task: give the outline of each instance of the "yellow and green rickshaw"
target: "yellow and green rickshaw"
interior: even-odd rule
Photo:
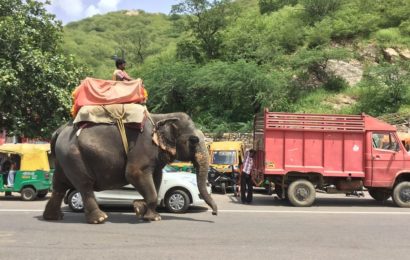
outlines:
[[[12,192],[17,192],[21,194],[22,200],[29,201],[34,200],[37,198],[43,198],[46,196],[52,185],[53,163],[52,157],[50,155],[50,144],[4,144],[0,146],[0,192],[4,192],[7,195],[11,195]],[[14,174],[14,183],[12,184],[7,183],[7,178],[10,173],[10,169],[11,165],[15,165],[15,171],[10,174]]]

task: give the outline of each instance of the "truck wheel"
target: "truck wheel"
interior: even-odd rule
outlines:
[[[395,187],[393,190],[393,195],[392,197],[393,201],[397,206],[402,207],[409,208],[410,206],[410,182],[402,182],[395,186]]]
[[[23,201],[30,201],[34,200],[37,196],[37,192],[32,188],[30,187],[26,187],[22,189],[20,193],[21,193],[21,197]]]
[[[385,202],[386,201],[390,198],[391,194],[392,193],[387,191],[374,189],[369,189],[368,191],[370,196],[377,201],[381,202]]]
[[[310,206],[314,203],[315,199],[316,192],[314,187],[313,185],[310,181],[304,180],[298,180],[291,183],[288,188],[288,197],[290,202],[293,206],[302,207],[306,207]]]

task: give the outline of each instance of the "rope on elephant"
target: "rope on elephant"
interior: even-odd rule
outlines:
[[[116,123],[119,130],[120,134],[123,144],[126,155],[128,155],[129,148],[128,145],[128,141],[126,135],[124,123],[123,119],[124,119],[125,112],[124,105],[122,105],[122,112],[118,115],[117,116],[112,113],[107,109],[106,109],[104,105],[102,105],[103,110],[104,109],[108,116],[115,120]]]

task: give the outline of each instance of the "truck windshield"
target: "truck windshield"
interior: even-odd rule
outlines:
[[[236,152],[234,151],[215,151],[214,153],[213,151],[212,163],[215,164],[229,164],[227,165],[235,164],[236,159]]]

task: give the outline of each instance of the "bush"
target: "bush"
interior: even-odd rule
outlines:
[[[408,98],[410,78],[408,73],[404,71],[400,65],[385,64],[378,67],[371,68],[366,73],[361,83],[359,83],[360,90],[359,95],[359,101],[356,107],[358,113],[364,112],[374,116],[378,116],[387,113],[396,113],[402,104],[409,104]]]
[[[396,43],[400,42],[401,38],[400,32],[398,28],[390,28],[388,29],[382,29],[376,32],[375,35],[376,39],[381,43]]]
[[[408,36],[410,36],[410,20],[408,20],[403,22],[402,22],[399,27],[399,29],[401,33],[402,34]]]
[[[331,40],[331,28],[328,26],[322,24],[321,26],[316,26],[311,28],[308,32],[307,39],[309,49],[310,48],[314,48],[320,46],[324,46],[329,44]]]
[[[346,88],[347,88],[348,84],[343,78],[333,75],[330,75],[328,79],[323,85],[323,86],[326,90],[333,91],[340,91]]]
[[[296,5],[298,2],[298,0],[259,0],[258,2],[260,13],[262,14],[274,12],[278,10],[287,5]]]
[[[341,5],[341,1],[339,0],[301,0],[301,2],[304,7],[306,15],[309,21],[313,22],[321,20],[326,16],[331,13],[337,10]]]

